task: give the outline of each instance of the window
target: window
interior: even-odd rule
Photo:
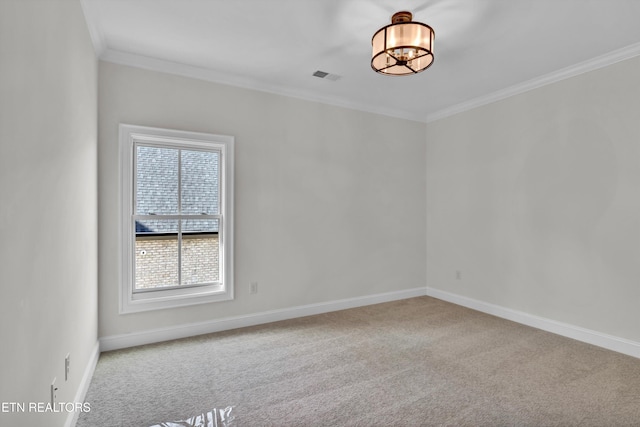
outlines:
[[[120,149],[122,172],[122,204],[123,208],[122,229],[123,273],[120,312],[127,313],[233,299],[233,137],[120,124]]]

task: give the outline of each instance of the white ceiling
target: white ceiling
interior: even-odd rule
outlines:
[[[188,76],[426,122],[563,78],[613,63],[640,54],[640,0],[82,0],[93,41],[101,58],[108,61],[181,74]],[[401,10],[412,11],[415,20],[431,25],[436,32],[435,62],[429,69],[416,75],[401,77],[381,76],[370,69],[371,37],[377,29],[390,23],[391,14]],[[336,82],[312,77],[316,69],[341,76]]]

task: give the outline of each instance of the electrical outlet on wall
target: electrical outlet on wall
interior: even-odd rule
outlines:
[[[65,381],[68,381],[70,370],[70,353],[68,353],[65,358]]]
[[[258,292],[258,282],[251,282],[251,286],[250,291],[251,294],[257,294]]]
[[[56,383],[56,379],[55,376],[50,386],[51,404],[52,407],[55,406],[55,405],[57,401],[57,392],[58,388],[55,383]]]

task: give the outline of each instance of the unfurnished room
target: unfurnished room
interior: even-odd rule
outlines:
[[[90,427],[399,426],[640,426],[640,0],[0,0],[0,426]]]

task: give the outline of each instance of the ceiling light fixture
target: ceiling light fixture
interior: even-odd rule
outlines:
[[[429,67],[433,62],[434,30],[428,25],[412,21],[412,13],[405,11],[395,13],[392,17],[391,23],[377,31],[372,38],[372,54],[371,67],[377,72],[388,75],[407,75],[419,73]]]

